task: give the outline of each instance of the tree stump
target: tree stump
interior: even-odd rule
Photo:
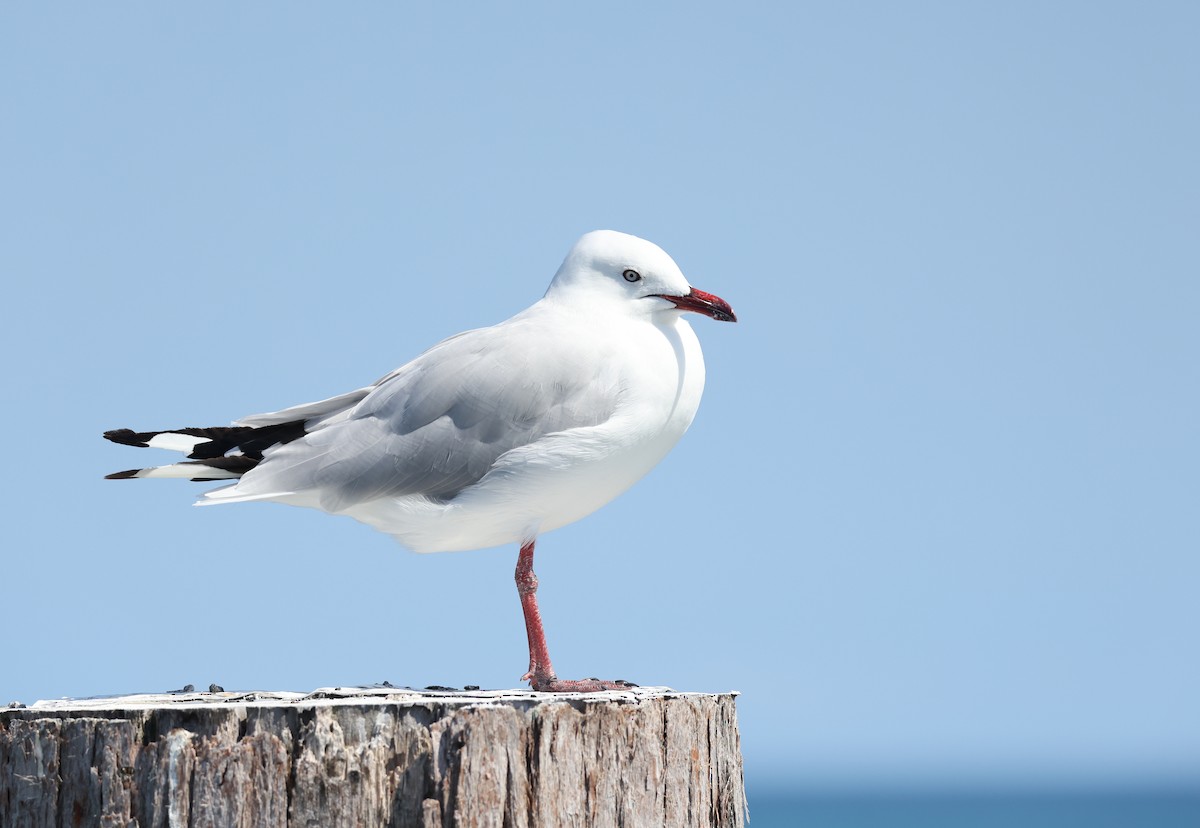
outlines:
[[[10,828],[53,826],[128,828],[381,826],[539,828],[570,826],[744,826],[746,807],[734,694],[709,695],[646,687],[617,692],[551,695],[517,691],[441,692],[381,687],[319,690],[312,693],[179,693],[52,701],[0,710],[0,825]]]

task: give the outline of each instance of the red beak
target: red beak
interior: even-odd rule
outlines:
[[[681,310],[697,312],[719,321],[737,322],[737,319],[729,304],[719,297],[694,288],[685,296],[675,296],[660,294],[656,295],[671,302]]]

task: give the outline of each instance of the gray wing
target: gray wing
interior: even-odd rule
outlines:
[[[611,416],[616,404],[617,387],[600,376],[603,361],[600,355],[580,353],[559,342],[543,341],[540,347],[512,349],[502,327],[464,333],[445,341],[382,380],[353,408],[325,422],[315,423],[307,436],[271,450],[260,465],[245,476],[237,488],[240,493],[316,491],[322,507],[331,511],[383,497],[417,494],[446,501],[484,476],[501,454],[554,432],[600,424]]]

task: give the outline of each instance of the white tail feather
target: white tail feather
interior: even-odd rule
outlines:
[[[152,437],[147,443],[148,447],[182,452],[186,454],[191,453],[195,446],[201,443],[209,442],[208,438],[170,432],[163,432]]]
[[[241,473],[228,471],[199,464],[192,464],[179,463],[142,469],[132,476],[138,478],[179,478],[190,479],[194,478],[215,479],[237,479]]]
[[[230,503],[249,502],[283,498],[296,494],[292,492],[278,492],[263,494],[244,494],[236,492],[236,484],[207,492],[193,505],[202,506],[220,505]]]

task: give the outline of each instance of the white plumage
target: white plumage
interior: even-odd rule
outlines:
[[[523,545],[517,575],[530,643],[530,678],[537,689],[566,690],[623,687],[620,682],[563,682],[554,676],[534,598],[533,541],[538,535],[584,517],[625,491],[661,460],[691,425],[704,388],[705,368],[698,340],[683,314],[692,310],[722,321],[736,321],[725,301],[691,287],[673,260],[655,244],[610,230],[584,235],[570,251],[541,300],[503,323],[450,337],[371,385],[322,401],[243,418],[231,427],[193,428],[138,433],[124,428],[105,435],[118,443],[189,451],[190,460],[162,467],[121,472],[110,477],[238,478],[236,483],[204,494],[200,506],[267,500],[345,514],[389,534],[417,552],[465,550],[514,543]]]
[[[700,345],[679,307],[655,295],[686,296],[692,290],[674,262],[657,245],[623,234],[600,230],[583,237],[570,252],[542,300],[503,323],[448,338],[369,387],[325,401],[240,420],[238,425],[259,426],[306,418],[306,436],[265,451],[263,460],[236,484],[204,495],[201,505],[268,499],[348,515],[392,535],[415,552],[455,551],[522,542],[588,515],[633,485],[673,447],[694,419],[706,375]],[[629,283],[622,273],[633,269],[642,279]]]

